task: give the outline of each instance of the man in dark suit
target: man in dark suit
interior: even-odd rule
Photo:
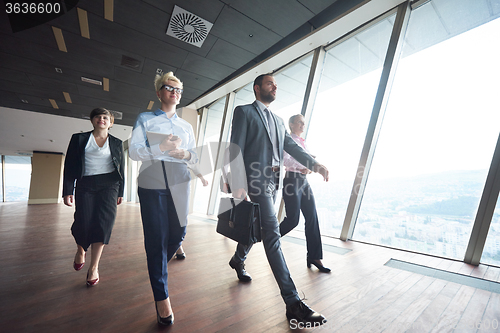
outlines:
[[[254,82],[254,92],[256,99],[255,103],[236,107],[234,111],[232,126],[231,143],[229,148],[231,171],[230,187],[235,198],[245,198],[247,193],[252,201],[260,204],[262,238],[267,258],[279,287],[286,306],[286,316],[291,321],[319,324],[323,324],[326,320],[322,315],[309,308],[300,298],[292,280],[281,249],[279,225],[274,208],[275,196],[276,192],[280,187],[280,171],[283,167],[283,150],[309,169],[320,174],[328,181],[328,170],[302,149],[290,136],[286,130],[283,120],[269,111],[269,106],[276,99],[277,85],[275,79],[271,74],[265,74],[257,77]],[[249,282],[251,278],[244,268],[244,261],[252,246],[238,244],[234,255],[228,264],[236,270],[239,280]]]

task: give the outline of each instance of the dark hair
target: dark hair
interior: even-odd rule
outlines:
[[[267,74],[262,74],[255,78],[253,86],[254,95],[256,96],[255,87],[257,84],[260,88],[262,85],[262,83],[265,76],[269,76],[274,77],[272,73],[265,73]]]
[[[114,117],[112,113],[108,110],[104,108],[99,107],[92,110],[90,114],[90,120],[91,120],[96,116],[104,114],[110,117],[110,122],[113,123],[114,123]]]
[[[301,114],[297,114],[292,116],[289,118],[289,126],[290,130],[292,130],[291,125],[292,124],[293,124],[298,117],[303,117],[303,115]]]

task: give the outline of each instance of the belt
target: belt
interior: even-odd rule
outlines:
[[[278,166],[273,166],[272,169],[273,172],[278,172],[280,169],[280,167]]]

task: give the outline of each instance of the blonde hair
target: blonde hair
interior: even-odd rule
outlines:
[[[164,84],[164,82],[169,81],[169,80],[174,81],[180,84],[182,89],[183,84],[173,73],[171,70],[170,72],[159,74],[156,75],[154,80],[155,90],[157,92],[159,91]]]

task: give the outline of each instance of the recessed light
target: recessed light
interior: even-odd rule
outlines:
[[[249,37],[253,37],[253,34],[249,34]]]
[[[24,103],[28,103],[28,101],[24,99],[20,100]]]
[[[57,68],[56,66],[55,71],[58,73],[62,73],[63,72],[61,68]]]
[[[156,73],[156,74],[161,75],[163,72],[164,71],[160,68],[157,68]]]
[[[92,79],[84,77],[81,77],[81,79],[84,83],[85,82],[97,85],[102,85],[102,82],[97,80]]]

